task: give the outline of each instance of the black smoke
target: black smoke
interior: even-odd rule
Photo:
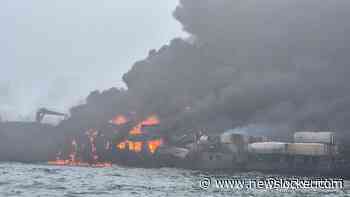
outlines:
[[[181,0],[173,15],[182,25],[184,30],[191,35],[191,39],[175,39],[158,50],[152,50],[146,59],[136,62],[123,78],[128,90],[110,90],[103,93],[94,92],[88,97],[87,104],[72,108],[71,125],[87,125],[102,122],[118,113],[136,112],[142,116],[156,112],[164,121],[162,127],[166,133],[176,133],[204,129],[210,132],[219,132],[231,128],[250,128],[252,133],[261,133],[273,136],[286,137],[296,130],[335,130],[344,135],[350,128],[350,80],[348,76],[350,72],[350,22],[350,2],[346,0],[323,1],[319,0],[205,0]],[[63,121],[62,125],[69,124]]]
[[[161,121],[161,131],[171,136],[201,130],[218,133],[231,128],[250,133],[282,138],[289,138],[295,130],[334,130],[349,140],[350,118],[350,80],[348,76],[350,72],[350,22],[350,2],[346,0],[323,1],[316,0],[182,0],[172,15],[182,24],[184,30],[191,35],[188,39],[175,38],[168,44],[157,50],[150,50],[148,57],[135,63],[123,77],[127,89],[112,88],[102,92],[94,91],[86,98],[86,103],[71,108],[69,119],[62,122],[56,127],[32,123],[6,122],[0,123],[0,160],[29,161],[46,161],[53,158],[56,152],[65,148],[73,138],[80,142],[86,138],[85,131],[94,128],[112,133],[116,129],[107,124],[110,119],[118,114],[138,116],[134,119],[141,119],[151,114],[158,114]],[[2,107],[10,105],[13,97],[8,85],[0,85]],[[126,131],[133,126],[133,121],[124,128],[117,128]],[[57,97],[54,91],[49,97]]]

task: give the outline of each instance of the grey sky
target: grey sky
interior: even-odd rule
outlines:
[[[178,0],[164,0],[148,1],[130,0],[126,1],[104,0],[62,0],[58,1],[30,0],[25,1],[15,0],[2,0],[0,4],[0,66],[2,74],[0,78],[0,114],[8,119],[18,118],[18,115],[25,116],[32,116],[37,107],[44,106],[66,111],[69,106],[76,104],[84,99],[91,90],[98,89],[105,89],[115,86],[121,86],[121,75],[128,70],[134,62],[145,57],[150,49],[160,47],[176,36],[184,36],[179,23],[172,16],[172,12],[177,4]]]

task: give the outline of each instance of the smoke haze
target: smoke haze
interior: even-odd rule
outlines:
[[[183,29],[192,35],[191,42],[175,39],[169,46],[165,46],[146,60],[138,62],[124,78],[131,92],[138,92],[144,98],[140,101],[150,111],[159,111],[159,113],[175,113],[179,119],[186,119],[213,129],[248,126],[250,128],[269,128],[270,134],[285,136],[288,132],[305,129],[337,130],[345,133],[350,127],[347,120],[350,116],[349,73],[349,37],[350,25],[347,21],[350,16],[350,2],[345,0],[327,1],[314,0],[306,1],[300,0],[292,1],[264,0],[266,1],[251,0],[245,1],[233,0],[182,0],[173,15],[182,24]],[[191,108],[191,112],[178,110],[186,108],[187,104]],[[156,104],[153,108],[149,101]]]
[[[167,132],[173,132],[204,128],[209,131],[220,131],[230,128],[240,128],[245,131],[268,134],[283,137],[296,130],[329,129],[338,131],[344,134],[350,127],[348,120],[350,116],[350,93],[348,73],[350,73],[349,61],[350,47],[349,38],[350,24],[347,20],[350,16],[350,2],[346,0],[323,1],[319,0],[263,0],[181,0],[173,15],[182,25],[184,31],[191,35],[189,39],[174,38],[170,43],[150,52],[146,58],[136,62],[128,72],[122,76],[128,90],[111,89],[102,93],[94,92],[89,95],[86,104],[72,108],[72,117],[69,125],[82,128],[85,123],[87,128],[93,123],[104,122],[114,114],[134,112],[141,114],[157,113],[165,121]],[[86,60],[96,56],[92,55],[82,59],[91,65],[80,69],[85,70],[92,69],[92,74],[103,69],[109,63]],[[142,39],[123,39],[127,45],[143,46],[148,44],[151,50],[153,45],[144,42],[149,35]],[[124,56],[110,48],[104,48],[102,53],[111,53],[118,58]],[[59,82],[56,88],[75,93],[76,87],[68,90]],[[93,54],[98,52],[93,50],[95,45],[84,45]],[[109,47],[119,45],[105,38]],[[113,79],[118,80],[118,76],[113,73]],[[53,98],[57,96],[53,90]],[[114,85],[110,82],[108,88]]]
[[[0,22],[1,26],[0,41],[0,65],[1,71],[0,88],[1,92],[0,101],[0,115],[5,119],[33,119],[34,113],[38,107],[46,107],[66,112],[70,106],[83,102],[87,94],[93,89],[104,89],[114,86],[123,86],[121,75],[128,70],[133,61],[145,57],[150,47],[158,47],[167,42],[173,37],[182,35],[181,28],[170,14],[177,4],[176,0],[142,2],[133,0],[129,1],[70,1],[66,0],[52,2],[37,0],[24,1],[12,0],[5,0],[0,2]]]

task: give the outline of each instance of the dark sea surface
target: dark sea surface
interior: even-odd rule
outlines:
[[[250,189],[246,190],[230,189],[218,189],[214,187],[210,187],[206,190],[199,188],[199,183],[203,177],[212,176],[221,176],[226,175],[233,178],[245,177],[254,179],[265,175],[258,173],[222,174],[207,174],[203,172],[170,168],[152,169],[135,168],[121,167],[116,165],[110,168],[69,167],[67,166],[52,166],[41,164],[0,163],[0,196],[23,196],[27,197],[44,196],[64,196],[68,197],[107,196],[119,197],[138,196],[145,196],[155,197],[172,196],[176,197],[187,196],[210,196],[214,197],[219,196],[288,196],[350,196],[350,182],[346,180],[344,189],[332,190],[318,190],[314,191],[308,190],[290,190],[286,191],[272,190],[264,190]]]

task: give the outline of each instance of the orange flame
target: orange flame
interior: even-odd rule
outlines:
[[[118,144],[117,143],[117,148],[122,150],[126,149],[126,147],[127,141],[124,141],[122,142]]]
[[[138,125],[134,127],[134,128],[129,131],[129,134],[132,135],[141,135],[142,133],[141,129],[141,125],[139,123]]]
[[[142,133],[141,129],[143,125],[144,126],[149,126],[158,125],[160,123],[159,119],[156,115],[152,115],[150,116],[138,124],[132,129],[130,130],[129,134],[132,135],[141,135]]]
[[[136,142],[128,141],[129,150],[133,152],[136,152],[137,153],[142,151],[142,148],[143,142],[137,141]]]
[[[151,116],[145,119],[141,124],[144,126],[149,126],[158,125],[160,123],[159,118],[155,115],[151,115]]]
[[[110,119],[110,123],[112,123],[116,125],[122,125],[128,122],[128,119],[123,115],[119,115],[115,116],[111,121]]]
[[[138,153],[142,151],[143,147],[143,144],[147,144],[147,147],[150,153],[153,154],[156,152],[156,151],[163,143],[162,139],[154,139],[156,140],[145,141],[147,142],[137,141],[132,141],[126,140],[116,145],[116,147],[120,150],[126,150],[126,149],[132,152]]]
[[[138,141],[129,141],[127,140],[123,141],[116,145],[117,148],[121,150],[125,150],[127,149],[132,152],[136,152],[137,153],[142,151],[143,145],[143,144],[147,144],[147,147],[150,153],[154,154],[155,152],[159,147],[162,143],[162,142],[161,138],[157,140],[151,140],[146,142]],[[129,135],[139,135],[143,134],[142,129],[143,126],[150,126],[157,125],[160,123],[159,119],[156,115],[152,115],[150,116],[139,123],[133,128],[129,131]]]
[[[76,140],[74,139],[72,140],[71,145],[71,150],[68,156],[68,159],[62,159],[61,156],[61,152],[58,153],[55,161],[49,161],[48,164],[53,165],[61,165],[72,166],[93,167],[110,167],[113,165],[109,162],[100,162],[98,161],[99,157],[97,154],[96,143],[96,138],[98,135],[98,131],[95,129],[89,129],[86,133],[87,136],[89,140],[91,146],[91,150],[92,158],[94,162],[92,164],[81,161],[78,156],[78,146],[79,146]],[[106,146],[108,149],[108,142]]]
[[[160,145],[161,147],[162,141],[161,139],[156,139],[158,140],[154,140],[148,141],[148,146],[149,150],[153,155],[158,148],[159,148]]]

